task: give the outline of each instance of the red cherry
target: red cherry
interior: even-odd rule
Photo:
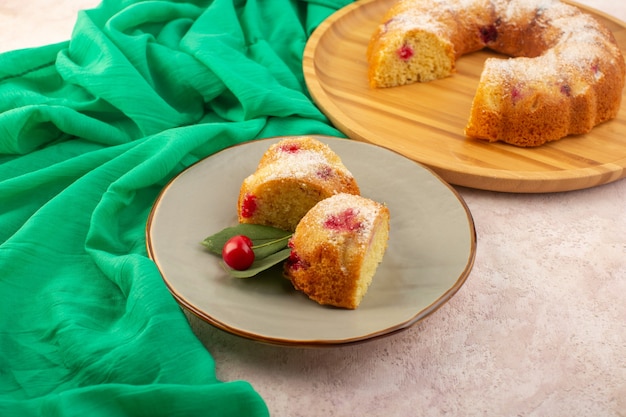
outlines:
[[[406,61],[410,59],[414,54],[414,50],[408,45],[403,45],[403,46],[399,48],[397,52],[398,56],[401,60]]]
[[[257,199],[253,194],[246,193],[243,200],[241,212],[242,217],[247,218],[251,218],[254,214],[257,208]]]
[[[222,249],[222,257],[225,263],[230,267],[236,270],[246,270],[251,266],[255,259],[255,255],[252,249],[252,242],[249,237],[242,235],[236,235],[229,239],[224,245]]]
[[[497,40],[498,36],[498,30],[496,26],[495,25],[491,25],[489,26],[483,27],[479,29],[480,37],[482,41],[485,45],[489,43],[491,43]]]
[[[300,144],[296,143],[286,143],[282,145],[281,144],[280,150],[284,152],[293,154],[299,151],[300,149]]]
[[[349,208],[337,214],[333,214],[328,217],[324,223],[324,226],[329,229],[341,232],[342,231],[356,231],[362,227],[362,223],[358,220],[357,215],[358,212],[351,208]]]

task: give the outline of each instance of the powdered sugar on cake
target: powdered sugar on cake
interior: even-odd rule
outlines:
[[[284,152],[282,157],[266,167],[267,172],[265,177],[268,181],[286,177],[300,179],[309,178],[313,176],[324,179],[326,179],[336,170],[340,171],[346,175],[353,176],[347,169],[335,168],[331,168],[331,163],[324,155],[319,152],[303,149],[294,152]]]
[[[335,233],[356,233],[357,235],[364,236],[371,232],[374,226],[374,221],[380,212],[380,208],[376,203],[368,204],[361,204],[356,207],[352,196],[345,194],[339,194],[331,198],[323,201],[319,203],[319,207],[325,214],[322,220],[324,228],[330,230]]]

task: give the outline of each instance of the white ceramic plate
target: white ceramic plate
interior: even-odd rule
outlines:
[[[426,168],[396,153],[377,146],[345,139],[316,136],[338,154],[359,183],[362,195],[387,204],[391,214],[390,235],[388,249],[369,290],[358,309],[348,310],[321,306],[295,290],[278,267],[253,278],[243,279],[232,278],[220,267],[219,258],[207,252],[200,242],[206,237],[237,222],[236,203],[241,182],[254,171],[262,155],[277,138],[252,142],[226,149],[191,166],[171,181],[163,190],[154,205],[146,229],[148,253],[157,265],[171,293],[182,306],[214,326],[240,336],[274,344],[318,346],[357,342],[389,334],[411,326],[437,309],[459,290],[472,268],[476,249],[476,237],[472,217],[467,207],[455,190]]]

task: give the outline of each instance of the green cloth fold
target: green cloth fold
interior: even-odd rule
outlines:
[[[191,164],[226,147],[263,137],[308,134],[341,135],[314,105],[305,88],[301,65],[304,46],[314,27],[349,0],[304,1],[272,0],[243,1],[105,0],[98,8],[80,12],[70,41],[0,55],[0,416],[268,416],[264,401],[247,381],[222,382],[216,378],[214,360],[192,333],[181,310],[170,295],[145,249],[145,224],[154,199],[170,178]]]

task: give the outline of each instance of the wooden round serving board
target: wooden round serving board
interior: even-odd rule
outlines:
[[[614,181],[626,177],[626,97],[616,119],[597,126],[588,134],[568,137],[536,148],[521,148],[501,143],[488,143],[468,138],[463,133],[485,58],[496,54],[486,50],[463,56],[457,62],[457,71],[453,76],[432,82],[385,89],[370,89],[367,80],[366,49],[371,35],[387,10],[396,0],[360,0],[338,11],[322,23],[311,36],[304,51],[303,66],[305,79],[312,98],[338,129],[351,138],[368,142],[393,150],[430,168],[449,183],[480,189],[508,192],[531,193],[564,191],[587,188]],[[625,56],[626,24],[582,5],[575,4],[607,25],[613,32]]]

